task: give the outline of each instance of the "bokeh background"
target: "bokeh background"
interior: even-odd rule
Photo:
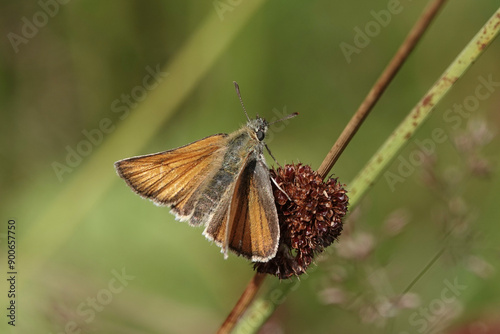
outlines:
[[[346,1],[98,1],[1,1],[0,115],[1,156],[0,169],[1,209],[0,296],[2,333],[215,333],[254,273],[248,261],[232,256],[224,260],[217,247],[201,237],[202,230],[175,221],[170,212],[136,196],[115,173],[112,162],[131,156],[167,150],[215,133],[233,131],[246,122],[231,81],[238,80],[248,112],[271,120],[296,111],[300,116],[272,130],[267,141],[279,163],[304,162],[316,169],[425,6],[426,1],[400,1],[397,14],[391,14],[356,53],[346,57],[340,45],[355,45],[355,36],[382,11],[388,12],[394,0]],[[388,170],[394,174],[404,171],[403,181],[391,185],[384,176],[377,182],[352,215],[339,242],[298,285],[263,329],[261,333],[427,333],[445,331],[467,333],[498,333],[499,297],[500,178],[499,169],[500,88],[492,85],[490,95],[462,117],[449,110],[475,94],[481,78],[500,82],[500,41],[496,41],[446,96],[414,138],[427,143],[435,129],[443,129],[448,139],[434,145],[425,161],[405,171],[402,165],[420,148],[413,139]],[[449,1],[333,169],[333,173],[348,185],[376,150],[498,7],[495,0]],[[18,283],[16,328],[6,325],[6,232],[9,218],[17,223]]]

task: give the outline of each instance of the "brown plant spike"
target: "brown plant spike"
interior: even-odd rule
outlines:
[[[335,241],[342,231],[342,220],[347,212],[348,198],[346,191],[336,178],[331,178],[324,182],[322,177],[309,166],[300,164],[292,164],[270,170],[271,176],[279,186],[281,190],[273,183],[273,189],[280,225],[280,241],[277,256],[265,263],[255,263],[254,268],[257,272],[275,275],[281,279],[290,277],[294,275],[299,276],[305,272],[316,254],[320,253]]]

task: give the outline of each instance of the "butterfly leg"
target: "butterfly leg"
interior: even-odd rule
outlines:
[[[266,145],[268,144],[264,144],[268,152],[273,159],[276,164],[280,167],[281,167],[281,166],[274,156],[273,155],[270,150],[268,146]]]
[[[276,186],[288,199],[288,200],[292,202],[291,198],[288,195],[278,184],[271,176],[271,179]]]
[[[290,202],[291,201],[292,201],[290,197],[288,195],[278,184],[271,176],[270,178],[272,181],[281,192],[283,192]],[[263,163],[259,161],[263,166],[267,171],[268,168],[266,164],[262,164]],[[271,153],[269,149],[266,144],[266,147],[270,155],[274,158]],[[277,162],[276,159],[275,161]]]

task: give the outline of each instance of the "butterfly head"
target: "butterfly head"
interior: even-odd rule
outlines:
[[[268,129],[268,122],[264,119],[257,116],[256,119],[250,120],[248,121],[247,126],[252,130],[255,135],[255,138],[261,143],[264,139]]]

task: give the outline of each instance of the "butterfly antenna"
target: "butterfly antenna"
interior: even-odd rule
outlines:
[[[287,120],[294,117],[298,116],[300,114],[297,112],[290,114],[281,119],[274,121],[268,124],[269,125],[271,125],[275,123]]]
[[[241,104],[248,121],[250,121],[250,119],[245,108],[240,92],[239,86],[237,82],[235,81],[233,81],[235,88]]]

